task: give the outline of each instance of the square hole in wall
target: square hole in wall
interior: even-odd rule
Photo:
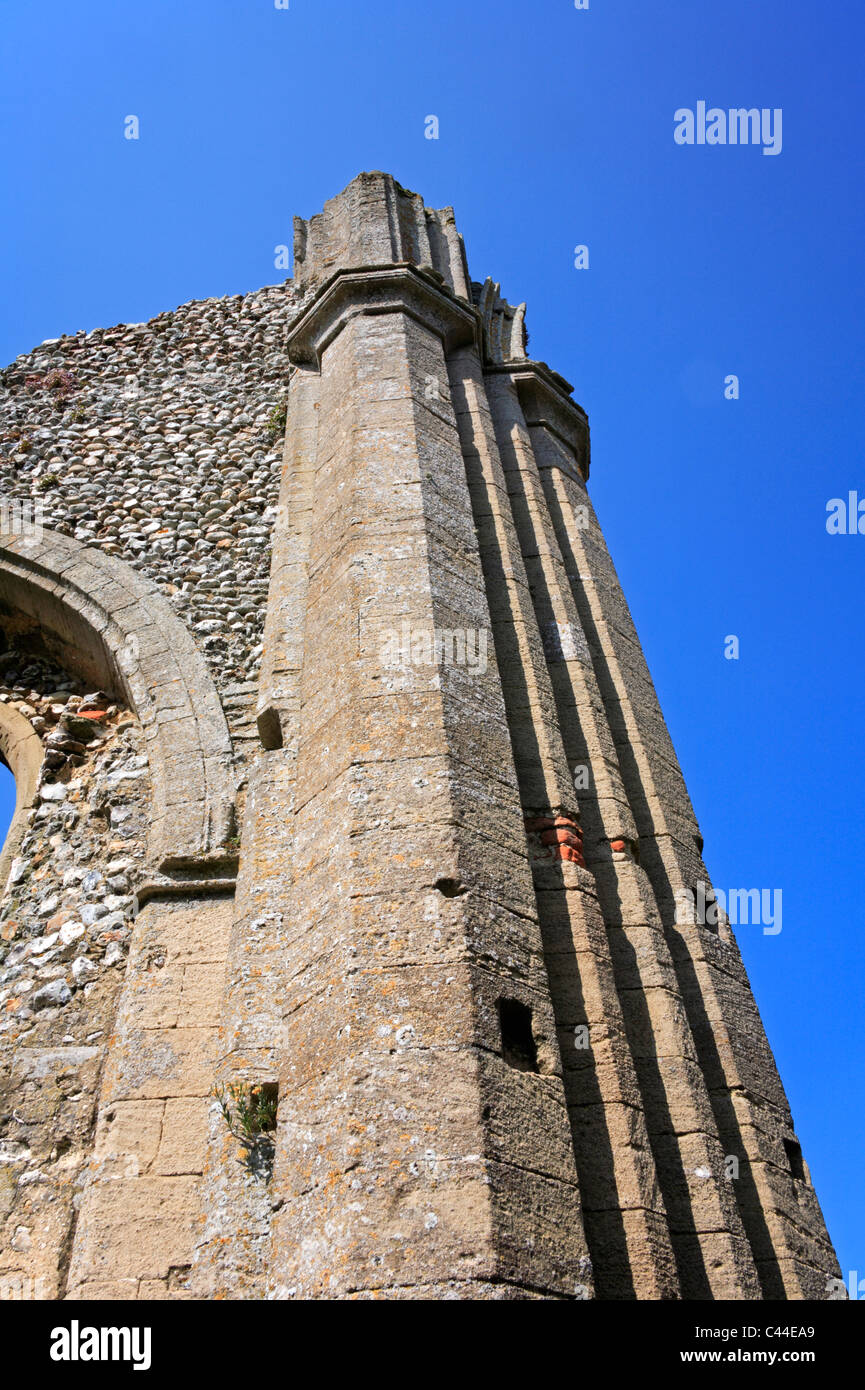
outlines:
[[[502,1056],[506,1063],[518,1070],[538,1073],[537,1049],[532,1028],[532,1010],[520,1001],[502,998],[498,1002],[498,1008],[501,1036]]]
[[[807,1181],[807,1177],[801,1148],[798,1142],[784,1138],[783,1143],[791,1173],[794,1178],[801,1181]]]
[[[262,1117],[261,1132],[273,1132],[276,1128],[276,1122],[278,1102],[278,1083],[257,1083],[259,1091],[259,1110]]]

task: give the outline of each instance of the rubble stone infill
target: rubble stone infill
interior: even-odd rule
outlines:
[[[50,660],[12,651],[0,655],[0,701],[27,719],[43,744],[44,758],[27,826],[12,865],[0,923],[0,1221],[6,1228],[0,1244],[7,1249],[0,1275],[21,1260],[40,1282],[40,1297],[55,1297],[64,1273],[49,1257],[41,1270],[38,1250],[62,1248],[71,1229],[89,1154],[99,1080],[115,1014],[132,924],[135,884],[143,869],[151,780],[138,719],[103,692],[89,691]]]

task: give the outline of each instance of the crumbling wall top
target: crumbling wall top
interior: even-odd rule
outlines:
[[[389,174],[377,171],[360,173],[338,196],[326,202],[323,211],[309,219],[295,218],[294,259],[295,283],[302,294],[320,287],[338,270],[408,263],[441,276],[448,288],[461,298],[471,301],[470,283],[463,244],[450,207],[438,210],[426,208],[420,195],[405,189]]]

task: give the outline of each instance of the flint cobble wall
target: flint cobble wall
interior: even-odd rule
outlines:
[[[258,673],[269,575],[271,529],[277,501],[284,429],[284,406],[289,368],[284,335],[300,306],[290,283],[230,298],[195,301],[143,323],[98,329],[45,342],[0,372],[0,504],[39,503],[44,525],[120,558],[156,583],[189,628],[208,660],[234,730],[247,724],[244,714]]]

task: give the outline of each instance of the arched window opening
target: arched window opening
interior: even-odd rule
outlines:
[[[16,787],[14,775],[4,759],[0,759],[0,848],[4,844],[15,812],[16,798]]]

